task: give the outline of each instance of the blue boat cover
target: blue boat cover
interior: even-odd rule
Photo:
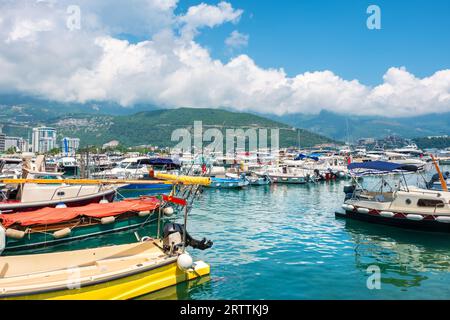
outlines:
[[[401,170],[403,171],[416,172],[418,169],[418,167],[414,165],[408,165],[388,162],[380,161],[369,161],[371,162],[355,163],[351,163],[348,167],[349,170],[359,169],[376,170],[376,171],[389,172]]]
[[[175,166],[180,166],[179,164],[175,163],[172,159],[162,158],[156,158],[154,159],[149,159],[148,164],[153,165],[157,165],[162,166],[160,165]]]
[[[300,154],[293,160],[297,161],[302,160],[306,158],[311,159],[315,161],[319,161],[319,158],[317,154],[309,155]]]

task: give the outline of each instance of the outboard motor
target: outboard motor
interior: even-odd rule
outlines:
[[[163,233],[164,234],[163,241],[163,249],[168,252],[173,253],[177,251],[182,247],[183,243],[183,231],[180,225],[178,224],[171,223],[165,225]]]
[[[163,249],[171,253],[177,252],[183,245],[183,236],[184,226],[180,224],[173,223],[165,224],[163,235],[164,233],[163,244]],[[193,238],[186,232],[186,246],[190,246],[195,249],[204,250],[211,248],[213,244],[213,242],[204,238],[200,241]]]
[[[344,189],[345,196],[345,200],[348,200],[352,198],[355,190],[357,188],[353,185],[349,185],[351,186],[345,186]]]

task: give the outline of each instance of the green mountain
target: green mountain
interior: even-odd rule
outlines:
[[[84,145],[100,145],[113,140],[118,140],[122,145],[129,146],[145,145],[174,146],[177,142],[171,142],[172,131],[185,128],[193,132],[194,121],[202,121],[203,129],[216,128],[221,130],[225,137],[225,129],[248,129],[252,128],[269,129],[278,128],[280,133],[280,143],[281,147],[297,146],[300,138],[301,147],[310,147],[318,144],[333,143],[332,139],[303,130],[295,130],[291,126],[262,117],[246,113],[238,113],[215,109],[199,109],[181,108],[141,112],[131,115],[116,116],[104,115],[87,115],[83,114],[62,116],[52,120],[51,125],[57,128],[60,135],[66,136],[79,137]]]
[[[152,106],[140,105],[130,108],[124,108],[110,103],[102,104],[73,104],[50,102],[24,97],[0,96],[0,124],[3,128],[3,132],[11,136],[20,136],[30,139],[32,126],[45,125],[55,127],[60,138],[67,136],[81,138],[81,146],[92,145],[101,145],[113,140],[117,140],[124,146],[152,145],[165,146],[172,146],[177,143],[171,141],[172,132],[177,129],[186,128],[192,131],[194,121],[202,121],[205,130],[209,128],[220,128],[225,136],[225,129],[238,129],[261,128],[272,129],[277,127],[280,131],[280,145],[283,147],[300,145],[304,147],[310,147],[318,144],[335,142],[331,139],[305,130],[297,131],[287,124],[278,122],[256,115],[245,113],[238,113],[215,109],[191,109],[187,108],[146,111],[136,112],[141,110],[156,109]],[[270,130],[268,134],[270,138]]]
[[[326,111],[322,111],[317,115],[293,114],[274,118],[275,120],[287,123],[293,126],[306,129],[316,133],[330,137],[337,140],[355,142],[361,138],[382,138],[388,135],[397,135],[406,138],[414,138],[427,136],[446,135],[450,135],[450,113],[434,114],[401,118],[393,118],[374,116],[362,116],[344,115]]]

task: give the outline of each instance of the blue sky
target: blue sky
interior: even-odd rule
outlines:
[[[259,66],[282,68],[291,76],[307,71],[330,70],[346,79],[357,79],[368,85],[375,85],[382,82],[382,77],[388,68],[405,66],[407,70],[419,77],[426,77],[439,70],[450,68],[450,0],[393,0],[387,1],[341,0],[229,0],[233,7],[243,9],[244,13],[238,24],[226,24],[218,28],[203,30],[196,40],[210,49],[212,56],[225,61],[230,58],[230,53],[224,44],[224,40],[233,29],[249,35],[248,47],[238,51],[249,55]],[[381,8],[382,18],[382,30],[369,30],[366,26],[367,15],[366,10],[370,4],[376,4]],[[177,9],[181,13],[189,7],[200,2],[192,0],[181,0]],[[211,4],[217,4],[219,1],[202,1]]]
[[[147,104],[160,107],[228,108],[239,111],[271,113],[282,115],[297,113],[318,113],[325,110],[346,114],[400,116],[450,112],[450,0],[372,0],[193,0],[76,0],[81,15],[68,14],[68,8],[73,5],[73,0],[17,0],[0,2],[0,71],[0,93],[20,93],[57,101],[86,103],[108,101],[127,107],[137,104]],[[368,30],[366,9],[373,3],[381,8],[381,30]]]

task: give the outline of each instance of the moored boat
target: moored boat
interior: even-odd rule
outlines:
[[[446,181],[442,181],[445,191],[429,190],[407,185],[406,179],[402,179],[397,186],[390,186],[388,182],[382,181],[379,190],[371,191],[367,190],[361,186],[357,185],[345,188],[346,198],[342,206],[343,212],[336,212],[336,216],[398,227],[417,229],[428,231],[450,232],[450,192],[447,191]],[[417,167],[409,165],[377,162],[372,168],[369,164],[364,164],[364,169],[376,170],[380,170],[384,172],[394,171],[399,172],[417,172]],[[354,164],[354,169],[358,166]]]
[[[249,185],[249,181],[245,180],[246,179],[225,178],[211,178],[211,184],[206,186],[206,187],[216,189],[238,189],[243,188]]]
[[[34,172],[29,172],[25,181],[31,181],[23,183],[20,179],[0,179],[4,184],[0,193],[0,211],[3,213],[9,213],[31,211],[46,207],[55,207],[63,203],[66,207],[74,207],[86,205],[92,203],[98,203],[102,200],[112,201],[115,196],[117,186],[102,184],[66,184],[62,177],[62,173]],[[50,180],[53,183],[43,183]]]
[[[163,200],[184,207],[184,225],[172,223],[166,224],[161,236],[160,224],[158,223],[157,238],[143,237],[136,243],[62,252],[29,255],[7,256],[0,257],[0,267],[2,271],[0,279],[0,299],[80,299],[84,300],[125,299],[132,299],[186,281],[210,274],[210,267],[202,261],[195,262],[185,249],[189,246],[201,250],[209,249],[214,243],[205,239],[199,241],[191,237],[186,229],[188,214],[191,204],[187,199],[163,196]],[[208,183],[209,180],[179,177],[178,181]],[[21,217],[7,216],[7,218],[17,221]],[[140,207],[135,210],[149,209]],[[57,215],[55,219],[60,220]]]
[[[202,261],[193,262],[191,257],[186,253],[179,251],[170,252],[164,249],[164,241],[150,239],[139,243],[55,253],[4,257],[0,257],[0,266],[3,271],[0,281],[0,299],[16,299],[39,300],[43,299],[94,300],[122,300],[135,298],[182,282],[204,276],[210,273],[210,266]]]
[[[0,214],[0,253],[11,253],[38,247],[49,246],[114,232],[141,227],[157,220],[159,214],[155,214],[162,203],[156,198],[150,196],[138,199],[128,200],[112,203],[91,204],[83,207],[65,208],[46,208],[35,211],[11,214]]]

